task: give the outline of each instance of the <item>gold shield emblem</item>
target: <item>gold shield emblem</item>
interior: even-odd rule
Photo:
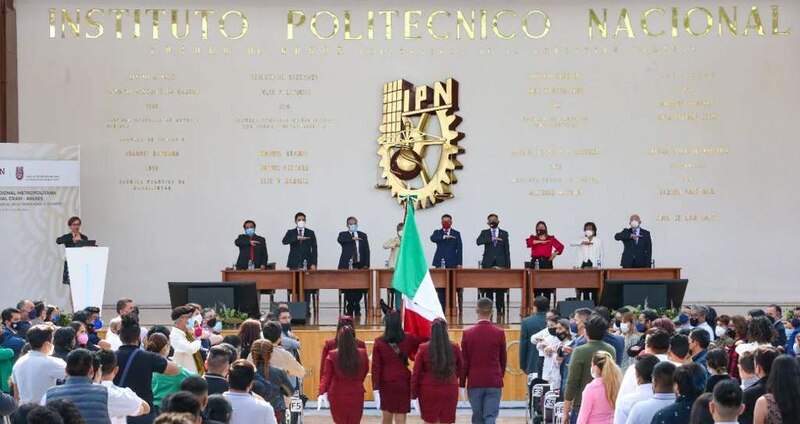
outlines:
[[[458,82],[450,78],[443,82],[436,82],[433,87],[425,86],[415,87],[406,80],[397,80],[384,84],[383,91],[381,134],[378,139],[378,153],[380,157],[381,181],[377,187],[387,189],[401,203],[401,199],[410,196],[416,199],[417,207],[426,208],[454,196],[450,187],[457,182],[455,171],[462,168],[457,156],[464,151],[457,145],[464,135],[456,130],[462,119],[456,115],[458,109]]]

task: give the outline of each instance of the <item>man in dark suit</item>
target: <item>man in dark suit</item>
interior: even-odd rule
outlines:
[[[498,228],[499,224],[499,217],[493,213],[487,216],[487,224],[489,228],[481,232],[476,241],[477,245],[484,247],[481,265],[482,269],[499,268],[510,268],[510,252],[508,232]],[[497,308],[499,318],[505,316],[505,299],[506,289],[481,290],[481,295],[494,300]]]
[[[739,417],[739,424],[752,424],[754,420],[754,413],[756,401],[767,392],[767,383],[772,367],[773,362],[780,354],[774,347],[762,346],[755,351],[754,360],[756,374],[759,378],[758,382],[744,391],[743,396],[743,403],[745,406],[745,410]]]
[[[624,248],[621,260],[621,268],[647,268],[651,266],[652,252],[652,242],[650,232],[641,228],[641,220],[639,215],[635,214],[630,216],[630,227],[624,229],[615,235],[615,240],[623,242]]]
[[[547,327],[547,321],[546,317],[550,307],[550,299],[543,296],[539,296],[534,299],[534,314],[523,319],[521,323],[519,347],[519,354],[520,368],[528,375],[531,380],[539,377],[539,353],[535,346],[531,341],[531,337]]]
[[[251,220],[246,220],[243,225],[245,233],[239,235],[235,241],[235,245],[239,248],[239,253],[236,264],[236,269],[239,270],[249,269],[250,262],[255,269],[266,269],[268,258],[268,253],[265,238],[255,234],[256,223]]]
[[[347,218],[347,231],[343,231],[339,233],[337,240],[342,249],[338,265],[338,269],[365,269],[369,268],[370,262],[370,254],[367,236],[364,232],[358,231],[358,222],[356,218],[351,216]],[[350,315],[361,316],[360,300],[366,294],[366,290],[354,289],[344,290],[345,296],[345,315]]]
[[[436,268],[461,268],[463,261],[463,248],[460,233],[452,228],[452,218],[448,213],[441,216],[441,222],[442,228],[434,231],[430,238],[431,241],[437,245],[432,264]],[[443,311],[445,308],[445,289],[436,289]]]
[[[461,344],[463,359],[463,370],[460,380],[460,388],[468,388],[469,399],[473,412],[472,423],[495,423],[498,416],[503,384],[503,379],[507,364],[506,343],[504,331],[490,322],[493,309],[493,302],[487,298],[480,298],[476,310],[479,320],[477,324],[464,331]]]
[[[317,252],[317,240],[313,231],[305,227],[306,221],[306,215],[302,212],[297,212],[295,216],[296,227],[288,230],[282,240],[282,244],[291,246],[287,260],[287,268],[294,270],[305,268],[315,270],[317,266],[318,253]],[[316,290],[305,290],[304,295],[308,299],[310,294],[316,293]]]

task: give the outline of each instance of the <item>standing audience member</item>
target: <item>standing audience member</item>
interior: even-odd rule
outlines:
[[[305,375],[305,369],[295,358],[292,354],[281,346],[282,329],[279,323],[275,321],[268,321],[263,328],[263,337],[273,343],[273,350],[270,364],[287,372],[290,377],[290,381],[294,381],[298,378],[303,378]]]
[[[622,377],[622,373],[614,360],[612,354],[601,350],[596,352],[592,357],[591,373],[593,380],[585,388],[582,394],[582,401],[577,420],[578,424],[611,424],[614,420],[614,409]]]
[[[361,349],[357,347],[354,331],[352,327],[346,326],[341,329],[338,339],[338,347],[330,352],[326,358],[325,373],[320,376],[319,397],[329,401],[333,421],[338,424],[359,424],[363,414],[365,388],[363,383],[369,371],[369,360],[365,349]]]
[[[728,364],[728,357],[725,351],[721,348],[717,348],[709,350],[706,356],[706,363],[708,371],[710,375],[707,382],[706,392],[713,393],[714,387],[717,384],[721,381],[732,378],[727,374]]]
[[[740,315],[735,315],[731,317],[731,322],[730,326],[733,340],[733,344],[727,349],[729,360],[729,375],[735,379],[740,380],[738,366],[740,355],[737,351],[738,346],[747,343],[747,323],[745,318]]]
[[[712,401],[712,393],[703,393],[697,398],[692,406],[689,419],[691,424],[714,424],[714,419],[710,411],[710,405]]]
[[[766,393],[756,401],[753,422],[757,424],[793,424],[800,423],[800,366],[795,359],[787,355],[782,355],[774,360],[766,387]]]
[[[678,393],[678,397],[674,403],[658,411],[653,418],[652,424],[685,424],[690,422],[690,418],[692,407],[695,401],[705,390],[707,377],[706,372],[701,366],[695,363],[690,363],[677,367],[673,375],[673,382]]]
[[[125,424],[127,421],[126,416],[137,416],[149,414],[150,410],[149,404],[134,393],[130,388],[121,388],[114,385],[113,381],[119,371],[116,360],[116,355],[113,351],[104,350],[96,354],[99,360],[101,376],[102,379],[100,384],[108,390],[109,402],[112,399],[118,399],[120,404],[129,407],[129,409],[120,411],[121,415],[110,415],[111,424]]]
[[[76,405],[72,401],[65,399],[59,399],[44,405],[49,409],[55,411],[62,419],[65,424],[87,424],[87,422],[81,414]]]
[[[231,419],[232,409],[230,404],[222,394],[214,394],[209,396],[205,412],[205,414],[209,422],[217,422],[225,424],[229,424]]]
[[[695,329],[699,329],[705,331],[708,336],[709,342],[714,339],[714,331],[711,327],[707,321],[709,312],[709,310],[706,306],[698,305],[694,305],[691,309],[691,316],[690,323]]]
[[[709,406],[712,415],[715,423],[737,423],[737,419],[744,409],[742,391],[733,379],[720,382],[715,386],[712,397],[712,401]]]
[[[423,421],[427,423],[454,423],[456,419],[456,410],[458,399],[458,378],[462,374],[463,364],[461,351],[458,345],[450,341],[446,322],[440,318],[435,318],[431,326],[431,338],[429,342],[421,344],[415,359],[411,380],[411,392],[412,402],[417,404]]]
[[[649,330],[643,338],[646,338],[644,353],[653,355],[660,361],[668,361],[669,357],[668,354],[670,343],[670,334],[663,329],[654,327]],[[636,391],[637,381],[635,367],[629,367],[624,374],[619,394],[619,397],[624,397],[633,393]]]
[[[231,366],[228,374],[229,390],[223,394],[224,398],[230,403],[232,410],[230,424],[277,424],[273,408],[265,400],[255,398],[250,392],[255,376],[256,370],[254,365],[248,361],[240,359],[234,362]]]
[[[12,419],[12,424],[64,424],[64,422],[60,415],[55,410],[42,406],[35,406],[32,408],[24,412],[28,413],[23,417],[22,415],[16,416]]]
[[[619,326],[620,334],[624,339],[624,352],[621,356],[621,369],[624,375],[628,368],[634,361],[634,357],[627,354],[631,347],[638,345],[640,338],[645,336],[637,332],[633,314],[631,312],[627,312],[622,315]]]
[[[253,345],[251,353],[254,365],[256,365],[257,373],[267,380],[274,388],[270,396],[266,399],[273,408],[278,422],[283,422],[286,411],[286,405],[284,397],[289,397],[292,393],[292,385],[285,371],[270,364],[274,348],[272,342],[262,339],[256,341]]]
[[[716,325],[714,330],[716,338],[711,344],[709,348],[719,348],[726,349],[734,344],[734,340],[732,336],[733,332],[731,329],[731,317],[727,315],[720,315],[717,319]]]
[[[670,338],[669,360],[678,366],[690,364],[692,361],[690,354],[690,345],[689,338],[682,334],[675,334]]]
[[[420,342],[419,338],[403,331],[401,312],[396,310],[386,314],[384,318],[384,334],[374,340],[372,355],[371,373],[374,398],[378,408],[382,411],[382,424],[402,424],[406,422],[406,416],[410,411],[411,389],[410,385],[411,373],[408,366],[410,361],[415,358]]]
[[[188,377],[196,375],[174,362],[169,360],[168,356],[170,349],[169,339],[161,333],[152,333],[149,337],[145,347],[146,351],[160,355],[168,361],[177,365],[180,371],[175,375],[155,374],[152,378],[153,403],[156,408],[160,407],[161,401],[167,396],[180,390],[180,384],[182,380]]]
[[[247,359],[250,355],[250,351],[253,343],[261,337],[262,333],[262,327],[259,321],[252,319],[246,319],[240,326],[238,330],[238,335],[241,340],[241,344],[240,359]]]
[[[654,367],[661,361],[654,354],[643,353],[635,358],[633,367],[636,375],[637,385],[635,392],[623,396],[619,395],[616,402],[614,412],[614,424],[624,424],[629,416],[631,410],[636,403],[653,398],[653,392],[652,376]]]
[[[229,388],[227,380],[228,369],[230,365],[238,356],[232,356],[231,350],[222,345],[218,345],[212,347],[209,351],[205,364],[207,371],[202,377],[208,382],[208,390],[210,395],[225,393]]]
[[[740,387],[743,391],[758,383],[759,378],[755,370],[754,352],[745,352],[739,359],[738,370],[738,374],[741,378]]]
[[[196,321],[193,315],[196,311],[190,304],[173,309],[171,316],[173,323],[173,328],[169,336],[169,343],[174,352],[172,356],[173,361],[190,373],[202,375],[205,370],[204,363],[201,352],[202,343],[201,339],[207,339],[211,333],[199,329],[199,337],[195,336],[194,330],[202,323]],[[192,326],[188,325],[190,319],[192,319]]]
[[[706,366],[706,356],[711,339],[706,331],[700,328],[694,328],[689,335],[689,345],[692,361],[704,367]]]
[[[20,310],[13,308],[8,308],[3,310],[0,315],[2,320],[2,343],[0,343],[0,347],[12,349],[14,353],[15,359],[19,357],[21,351],[25,344],[25,340],[17,332],[21,317]]]
[[[778,347],[786,346],[787,338],[785,327],[783,321],[782,308],[775,304],[771,304],[766,310],[766,315],[773,325],[774,330],[775,330],[772,342],[773,346]]]
[[[528,376],[530,380],[539,377],[542,372],[539,368],[540,357],[535,346],[531,341],[531,337],[547,327],[547,321],[546,316],[550,306],[550,299],[543,296],[539,296],[534,299],[534,314],[523,319],[520,326],[519,356],[520,367]]]
[[[626,424],[631,424],[650,423],[657,412],[664,408],[669,406],[675,402],[676,398],[673,387],[673,377],[676,367],[673,363],[666,361],[660,361],[653,369],[653,396],[651,399],[640,401],[633,406],[626,420]]]
[[[163,401],[161,411],[162,414],[167,414],[172,413],[189,415],[192,422],[196,424],[202,424],[202,418],[203,406],[201,403],[192,393],[184,391],[179,391],[167,396]],[[199,375],[197,378],[202,379]]]
[[[472,411],[472,422],[495,423],[499,414],[500,402],[502,391],[504,374],[507,365],[505,333],[502,329],[492,324],[493,302],[487,298],[480,298],[476,310],[478,318],[478,323],[464,331],[461,343],[463,363],[464,367],[460,383],[461,388],[467,387]]]
[[[752,317],[747,328],[747,343],[741,343],[736,348],[736,352],[740,355],[746,351],[753,351],[763,346],[771,346],[771,342],[774,336],[775,331],[769,319],[762,315],[757,315]]]
[[[767,384],[775,359],[779,356],[779,352],[771,346],[761,346],[756,350],[754,355],[755,371],[759,379],[757,383],[745,390],[743,394],[745,409],[739,419],[740,424],[752,424],[754,420],[755,405],[758,399],[767,393]]]
[[[37,325],[28,330],[28,339],[31,349],[28,353],[20,358],[14,365],[11,376],[11,380],[14,386],[16,396],[21,404],[28,403],[38,403],[49,388],[56,385],[57,380],[64,379],[66,372],[66,364],[63,360],[49,356],[53,349],[53,327],[44,325]]]
[[[569,366],[564,405],[564,416],[570,418],[570,423],[574,424],[577,420],[581,406],[581,396],[586,386],[593,380],[592,373],[593,366],[592,361],[595,354],[600,351],[608,352],[614,359],[615,349],[601,340],[608,329],[608,320],[598,315],[592,314],[585,323],[586,339],[586,344],[579,346],[573,351]]]

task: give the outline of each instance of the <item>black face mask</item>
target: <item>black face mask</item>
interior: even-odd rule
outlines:
[[[615,326],[619,328],[621,323],[621,320],[619,319],[614,319]]]
[[[556,329],[555,327],[551,327],[547,329],[549,330],[548,331],[551,336],[556,336]]]
[[[288,324],[281,324],[282,331],[285,333],[289,333],[287,332],[291,331],[291,325],[290,323]]]
[[[735,338],[735,336],[736,334],[734,329],[732,328],[728,328],[726,331],[726,335],[731,338]]]
[[[544,235],[546,234],[546,230],[541,229],[537,229],[537,235]]]
[[[216,325],[217,321],[216,318],[212,318],[207,321],[207,326],[211,328],[212,328]]]
[[[559,341],[563,341],[567,339],[567,334],[562,332],[560,332],[556,334],[556,338],[557,337]]]
[[[691,318],[690,318],[689,322],[691,326],[696,327],[698,324],[699,323],[697,319]]]

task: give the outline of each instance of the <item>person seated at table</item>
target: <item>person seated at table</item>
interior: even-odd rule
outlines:
[[[624,247],[621,259],[621,268],[647,268],[651,266],[652,260],[652,242],[650,232],[641,227],[641,217],[637,214],[630,215],[630,226],[615,235],[615,240],[622,242]]]
[[[462,267],[463,259],[463,246],[460,232],[452,228],[452,216],[448,214],[444,214],[441,218],[441,228],[434,231],[430,238],[431,242],[436,243],[436,248],[432,263],[433,268],[445,268],[449,269]],[[446,294],[445,289],[441,288],[436,289],[442,309],[445,310],[445,298]],[[463,293],[463,288],[458,290]]]
[[[476,241],[478,246],[482,245],[484,249],[480,267],[484,269],[497,268],[510,268],[510,246],[508,242],[509,238],[508,232],[499,228],[499,218],[497,214],[492,213],[487,216],[487,224],[489,228],[481,231]],[[508,291],[507,289],[490,289],[488,290],[480,290],[479,295],[494,301],[497,308],[498,318],[505,316],[505,296]]]
[[[256,225],[254,221],[250,220],[246,220],[243,225],[244,230],[244,234],[240,234],[235,240],[235,244],[239,249],[239,254],[236,263],[236,270],[255,269],[266,269],[268,259],[268,255],[265,238],[255,234]]]
[[[585,269],[600,268],[603,261],[603,248],[601,240],[597,236],[597,228],[594,222],[586,222],[584,225],[584,234],[582,238],[569,244],[573,247],[576,247],[576,255],[575,268]],[[589,300],[591,299],[597,301],[597,289],[576,289],[577,294],[579,299]]]
[[[553,236],[548,233],[547,224],[543,221],[538,221],[535,227],[535,234],[530,235],[526,240],[527,247],[531,249],[531,258],[530,267],[536,269],[553,269],[553,261],[555,257],[563,253],[564,245]],[[550,298],[555,293],[555,289],[534,290],[534,297],[544,295]]]
[[[341,253],[338,265],[338,269],[368,269],[370,266],[370,252],[368,239],[366,233],[358,230],[358,221],[356,217],[351,216],[346,219],[347,231],[343,231],[338,234],[337,241],[341,246]],[[343,290],[345,298],[345,315],[350,315],[361,316],[361,308],[360,304],[361,300],[366,294],[366,290],[360,289],[349,289]]]

